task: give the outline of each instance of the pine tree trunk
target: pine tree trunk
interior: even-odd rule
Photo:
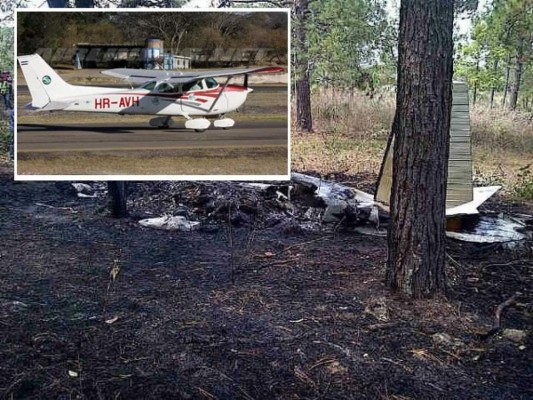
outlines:
[[[391,200],[391,222],[388,235],[389,251],[386,278],[389,287],[402,295],[415,298],[429,297],[445,291],[445,206],[451,108],[452,62],[453,0],[430,1],[422,0],[401,0],[400,20],[397,105],[392,131],[394,138],[393,177]]]
[[[509,53],[506,68],[506,78],[505,83],[504,92],[502,100],[502,107],[505,107],[506,101],[507,96],[509,88],[510,68],[511,55]]]
[[[477,96],[478,80],[476,79],[474,83],[473,94],[473,105],[475,105],[477,100]],[[478,76],[480,67],[480,58],[479,60],[480,55],[478,54],[476,66],[476,77]]]
[[[110,198],[110,206],[111,216],[115,218],[122,218],[128,216],[127,205],[127,185],[125,181],[108,181],[108,191]]]
[[[494,85],[494,83],[491,88],[490,97],[490,106],[491,110],[493,108],[495,91],[496,89]],[[496,72],[498,68],[499,59],[495,59],[493,68],[494,72]]]
[[[308,58],[308,48],[306,34],[306,14],[308,11],[308,0],[296,0],[294,4],[296,21],[295,32],[296,39],[294,44],[295,48],[297,62],[295,66],[296,68],[297,78],[295,83],[296,93],[296,122],[299,129],[308,132],[312,132],[312,119],[310,93],[310,68]]]
[[[517,51],[515,61],[513,82],[511,86],[510,100],[509,107],[510,110],[515,110],[517,106],[518,94],[519,94],[522,72],[523,67],[524,45],[524,37],[520,34],[517,45]]]

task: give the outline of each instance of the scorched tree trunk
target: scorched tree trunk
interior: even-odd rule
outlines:
[[[406,296],[415,298],[430,297],[436,293],[445,291],[445,209],[447,170],[452,92],[452,58],[453,0],[401,0],[400,19],[397,106],[392,131],[394,138],[393,177],[391,199],[391,224],[388,235],[389,250],[386,277],[388,285],[394,290]]]
[[[297,76],[295,85],[296,91],[296,120],[298,128],[307,132],[312,132],[312,118],[310,92],[310,72],[309,65],[308,48],[306,30],[306,15],[308,12],[309,0],[296,0],[294,4],[295,24],[295,48],[296,70]]]
[[[108,181],[108,191],[110,199],[110,209],[112,217],[116,218],[120,218],[128,216],[127,207],[127,186],[125,181]]]

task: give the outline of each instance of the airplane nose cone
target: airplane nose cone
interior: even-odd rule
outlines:
[[[247,93],[249,93],[253,92],[253,89],[251,88],[247,88]]]

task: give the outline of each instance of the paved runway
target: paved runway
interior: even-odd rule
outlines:
[[[18,154],[29,153],[40,153],[108,151],[137,151],[141,150],[158,151],[186,149],[231,148],[288,146],[288,127],[286,121],[236,121],[235,126],[228,130],[217,129],[212,127],[204,132],[200,133],[185,129],[179,122],[177,128],[161,129],[148,126],[148,117],[146,124],[138,123],[119,124],[115,123],[111,124],[94,123],[86,124],[19,124],[17,132]]]

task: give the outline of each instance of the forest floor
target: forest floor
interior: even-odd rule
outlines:
[[[211,200],[233,190],[231,183],[207,184],[190,182],[134,184],[130,186],[130,218],[116,220],[109,217],[102,183],[90,183],[98,189],[96,198],[78,199],[65,185],[52,182],[14,183],[9,167],[0,170],[0,284],[0,397],[8,399],[72,399],[364,399],[527,399],[533,397],[532,283],[533,279],[532,243],[510,250],[498,245],[482,245],[448,241],[448,275],[450,284],[447,298],[428,301],[405,301],[391,294],[383,282],[387,248],[385,238],[360,235],[344,227],[307,229],[297,218],[288,219],[296,210],[276,208],[276,194],[262,194],[261,202],[253,201],[255,194],[239,193],[240,214],[233,216],[231,226]],[[137,224],[139,219],[182,210],[201,221],[200,229],[190,232],[153,230]],[[502,329],[489,336],[497,306],[519,291],[515,304],[504,309],[501,321]],[[375,176],[336,176],[336,180],[369,187]],[[489,206],[533,214],[532,204],[501,204],[496,201]],[[232,203],[228,203],[225,212],[231,217]]]

